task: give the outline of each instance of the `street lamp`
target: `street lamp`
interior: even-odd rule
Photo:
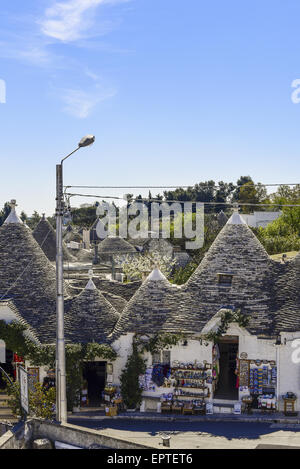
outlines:
[[[79,143],[77,148],[62,159],[60,164],[56,166],[56,313],[57,319],[56,342],[56,420],[62,423],[67,423],[66,379],[65,350],[64,325],[64,307],[63,284],[63,254],[62,231],[62,225],[64,212],[63,189],[63,162],[70,156],[83,147],[91,145],[95,140],[94,135],[86,135]]]

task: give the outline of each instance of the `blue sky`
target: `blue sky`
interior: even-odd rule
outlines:
[[[190,185],[207,179],[234,181],[241,175],[251,175],[255,181],[266,183],[299,183],[300,105],[292,101],[292,82],[300,77],[300,3],[296,0],[211,0],[59,0],[2,0],[0,18],[0,79],[6,83],[6,103],[0,103],[1,125],[1,166],[0,207],[7,199],[16,198],[20,209],[30,215],[34,209],[49,215],[55,212],[55,166],[77,143],[84,134],[96,134],[96,145],[76,153],[65,165],[65,183],[77,185]],[[89,191],[103,195],[123,194],[126,190],[114,191]],[[91,200],[78,198],[72,201],[77,205]]]

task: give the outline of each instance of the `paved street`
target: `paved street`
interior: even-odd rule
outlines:
[[[300,447],[300,425],[290,424],[241,423],[219,422],[163,422],[128,420],[109,419],[105,420],[93,420],[72,418],[69,422],[75,425],[83,426],[101,431],[101,433],[130,440],[160,448],[162,448],[161,441],[161,434],[166,433],[171,435],[171,448],[176,449],[253,449],[261,445],[270,445],[296,447]]]

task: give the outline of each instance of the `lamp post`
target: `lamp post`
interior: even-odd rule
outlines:
[[[56,330],[56,420],[62,423],[66,423],[67,421],[66,377],[65,354],[64,322],[64,307],[63,284],[63,255],[62,232],[62,225],[64,212],[63,189],[63,161],[76,152],[81,148],[91,145],[95,140],[94,135],[86,135],[79,143],[77,148],[62,159],[60,164],[56,166],[56,315],[57,319]]]

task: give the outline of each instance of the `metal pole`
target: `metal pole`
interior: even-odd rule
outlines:
[[[62,237],[62,223],[64,207],[63,198],[63,168],[62,163],[56,166],[56,278],[57,298],[56,302],[57,314],[57,325],[56,348],[56,363],[57,367],[56,372],[56,390],[57,394],[56,403],[56,416],[58,422],[67,423],[67,410],[66,387],[65,345],[64,330],[64,307],[63,284],[63,260]]]
[[[67,423],[67,409],[66,386],[66,370],[65,349],[64,326],[64,303],[63,288],[64,284],[63,273],[63,254],[62,231],[62,226],[64,210],[63,187],[63,161],[83,147],[90,145],[95,141],[95,137],[89,134],[79,142],[78,147],[61,160],[61,164],[56,166],[56,318],[57,322],[56,337],[56,418],[58,422]]]

